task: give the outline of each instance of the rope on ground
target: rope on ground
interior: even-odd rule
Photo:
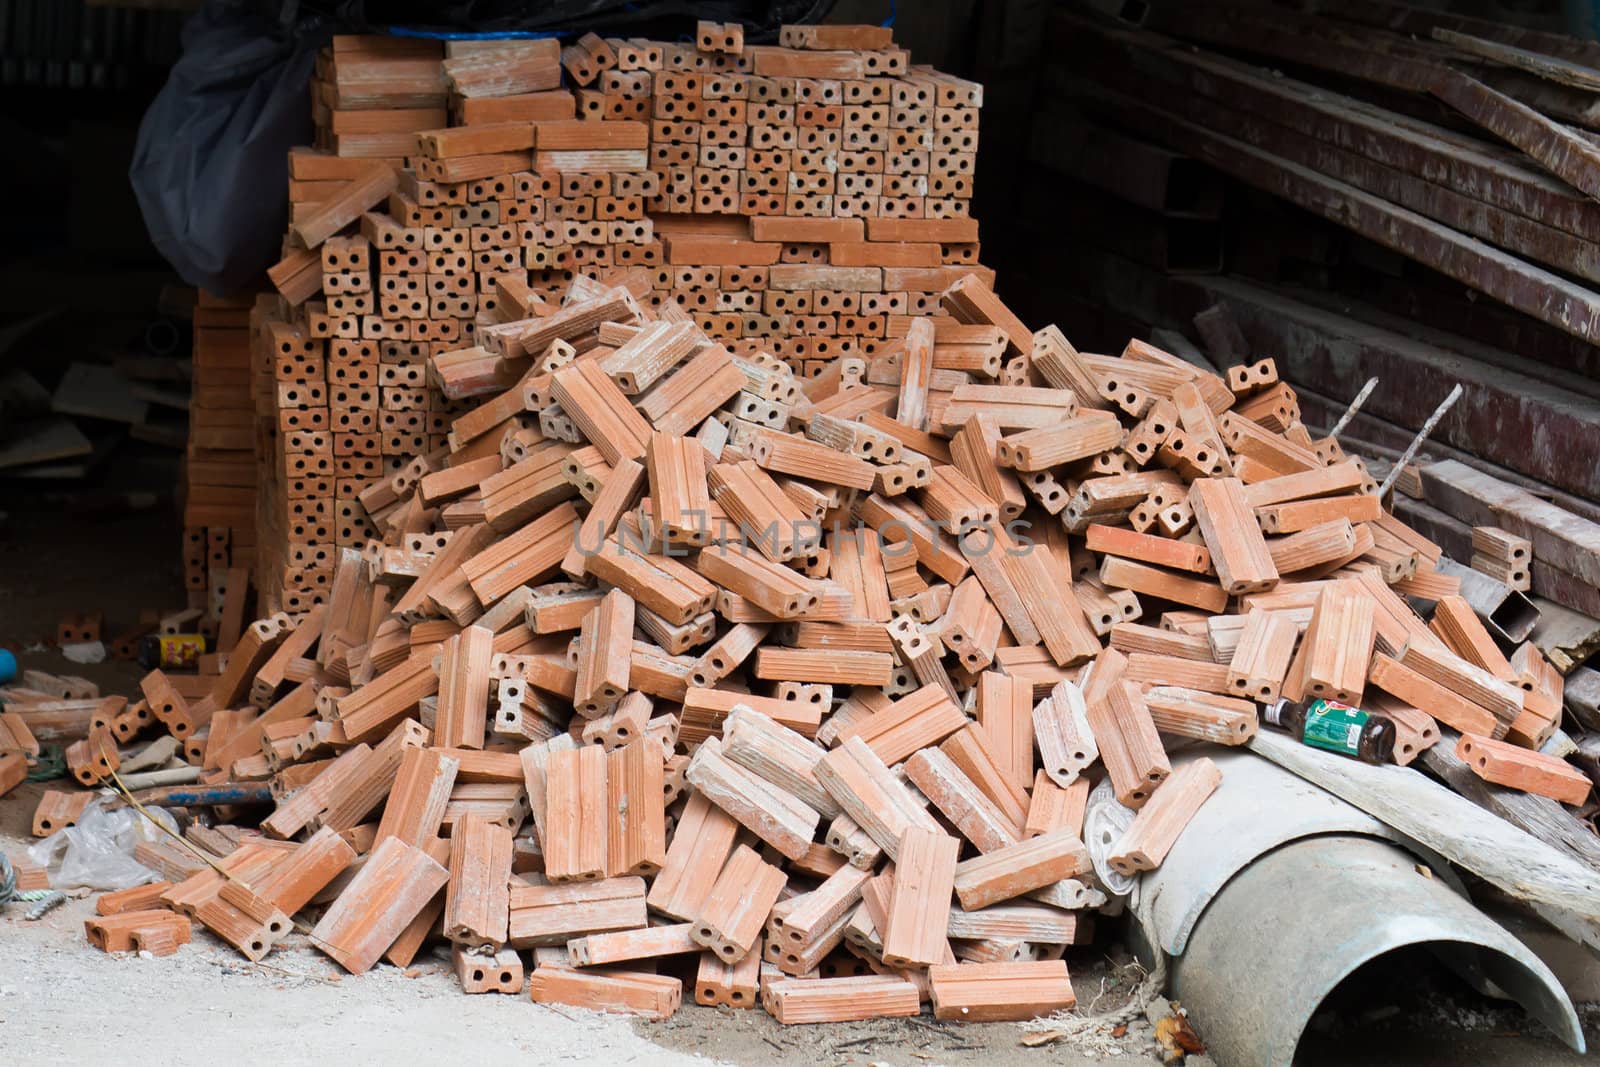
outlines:
[[[37,921],[50,911],[66,902],[67,897],[64,893],[54,890],[40,890],[18,894],[18,900],[34,902],[34,906],[26,912],[24,918],[28,921]]]
[[[1158,951],[1155,966],[1144,974],[1132,990],[1128,999],[1122,1006],[1102,1013],[1091,1013],[1102,994],[1089,1004],[1089,1014],[1075,1010],[1058,1012],[1053,1015],[1024,1023],[1023,1028],[1028,1031],[1057,1033],[1061,1042],[1089,1050],[1108,1052],[1117,1046],[1111,1034],[1114,1029],[1144,1016],[1146,1008],[1161,994],[1166,985],[1168,974],[1166,955]]]
[[[36,904],[24,917],[34,921],[66,900],[65,895],[53,890],[17,890],[18,876],[13,865],[4,852],[0,852],[0,906],[12,901]]]
[[[0,852],[0,905],[4,905],[16,896],[17,886],[17,875],[9,859],[4,852]]]

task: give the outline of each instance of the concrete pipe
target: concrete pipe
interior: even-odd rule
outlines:
[[[1583,1036],[1572,1004],[1555,977],[1521,942],[1470,904],[1446,863],[1414,843],[1395,841],[1391,830],[1346,803],[1247,752],[1221,756],[1224,784],[1200,812],[1159,870],[1143,876],[1133,908],[1153,949],[1171,954],[1173,995],[1186,1006],[1216,1059],[1231,1066],[1291,1064],[1302,1033],[1324,998],[1363,964],[1406,946],[1425,946],[1472,986],[1490,995],[1510,996],[1576,1050],[1584,1050]]]

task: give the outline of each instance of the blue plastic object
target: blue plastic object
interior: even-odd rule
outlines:
[[[1573,36],[1588,40],[1600,39],[1600,3],[1595,0],[1563,0],[1562,5],[1567,32]]]
[[[487,32],[432,30],[397,26],[390,26],[386,28],[389,35],[402,37],[450,41],[529,40],[559,38],[562,34],[555,32],[525,31],[509,31]]]
[[[0,649],[0,684],[8,683],[16,678],[18,666],[14,654],[8,650]]]

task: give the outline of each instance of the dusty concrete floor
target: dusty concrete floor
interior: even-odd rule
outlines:
[[[781,1028],[763,1013],[688,1006],[665,1023],[648,1023],[574,1009],[533,1004],[523,996],[463,996],[444,959],[421,959],[408,976],[386,964],[359,978],[346,975],[296,935],[260,964],[252,964],[201,930],[173,957],[108,956],[86,947],[81,921],[93,912],[91,899],[73,901],[35,923],[23,921],[19,904],[5,907],[0,929],[0,1061],[20,1064],[101,1060],[112,1050],[150,1050],[123,1061],[216,1067],[215,1040],[228,1042],[230,1067],[307,1064],[413,1062],[440,1055],[450,1062],[491,1063],[516,1055],[533,1056],[532,1062],[773,1064],[856,1063],[991,1065],[1049,1064],[1076,1067],[1096,1061],[1064,1049],[1019,1048],[1020,1027],[1012,1024],[945,1026],[928,1018],[793,1028]],[[1119,1063],[1159,1064],[1130,1041]],[[0,836],[0,849],[23,845],[13,836]]]
[[[229,1067],[412,1061],[434,1055],[455,1062],[494,1062],[496,1057],[526,1055],[536,1062],[777,1065],[856,1064],[1079,1067],[1107,1061],[1061,1045],[1021,1048],[1021,1028],[1012,1024],[945,1026],[926,1018],[784,1029],[762,1013],[687,1007],[667,1023],[649,1023],[533,1004],[523,997],[462,995],[442,958],[422,959],[410,978],[387,964],[360,978],[347,975],[296,937],[261,964],[251,964],[203,931],[171,958],[112,957],[90,950],[81,925],[93,902],[75,900],[36,923],[25,922],[18,904],[0,909],[0,1064],[95,1061],[216,1067],[218,1041],[227,1041]],[[0,524],[0,645],[15,648],[53,635],[57,618],[71,610],[102,609],[111,633],[133,622],[142,608],[174,608],[184,602],[178,566],[178,525],[167,509],[97,516],[70,515],[59,506],[28,506]],[[1375,984],[1318,1016],[1303,1043],[1298,1061],[1308,1064],[1533,1065],[1540,1067],[1585,1063],[1516,1009],[1484,1000],[1460,986],[1429,976]],[[133,693],[140,670],[131,664],[74,665],[50,650],[20,656],[24,665],[88,676],[109,692]],[[1069,958],[1080,1003],[1118,999],[1116,980],[1102,950],[1087,947]],[[0,851],[24,849],[38,786],[30,784],[0,802]],[[1159,1063],[1142,1025],[1109,1059],[1136,1066]],[[1600,1010],[1584,1015],[1590,1043],[1600,1042]]]
[[[1116,1056],[1090,1056],[1061,1045],[1022,1048],[1016,1024],[944,1025],[927,1018],[784,1029],[761,1012],[687,1007],[667,1023],[650,1023],[531,1003],[523,996],[462,996],[443,959],[423,958],[407,975],[386,964],[359,978],[346,975],[296,936],[260,964],[251,964],[201,930],[173,957],[106,956],[85,946],[81,922],[93,909],[88,899],[73,901],[36,923],[22,921],[18,905],[8,905],[0,919],[0,1041],[6,1063],[103,1061],[215,1067],[217,1042],[227,1042],[229,1067],[382,1062],[504,1062],[500,1057],[531,1055],[533,1063],[803,1065],[826,1064],[1080,1067],[1109,1060],[1135,1067],[1160,1063],[1143,1040],[1126,1040]],[[1401,1009],[1359,1009],[1315,1023],[1297,1061],[1305,1064],[1534,1065],[1552,1067],[1592,1062],[1569,1052],[1513,1008],[1501,1008],[1456,990],[1456,995],[1427,994]],[[1600,1038],[1600,1013],[1585,1018],[1591,1042]],[[1094,996],[1096,982],[1079,978],[1079,997]],[[0,835],[0,849],[20,846],[15,836]]]

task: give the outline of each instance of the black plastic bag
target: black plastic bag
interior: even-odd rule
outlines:
[[[815,21],[832,6],[833,0],[449,0],[210,0],[184,27],[182,55],[142,122],[129,176],[153,243],[186,282],[214,293],[231,293],[259,284],[263,271],[277,260],[287,223],[287,151],[314,141],[308,86],[319,50],[338,32],[382,32],[390,25],[415,25],[458,32],[486,31],[610,29],[666,21],[690,32],[695,17],[735,20],[774,36],[780,21]]]
[[[576,34],[591,30],[600,34],[655,37],[668,40],[691,38],[696,19],[742,22],[747,43],[775,42],[780,23],[819,22],[833,6],[835,0],[283,0],[284,11],[324,11],[355,32],[382,32],[390,25],[468,32],[544,31]]]
[[[287,221],[287,149],[314,140],[308,86],[318,51],[332,33],[320,20],[301,20],[288,26],[260,13],[258,5],[238,0],[211,0],[184,27],[182,56],[143,118],[129,176],[153,243],[186,282],[217,294],[239,291],[258,282],[263,271],[277,260]]]

